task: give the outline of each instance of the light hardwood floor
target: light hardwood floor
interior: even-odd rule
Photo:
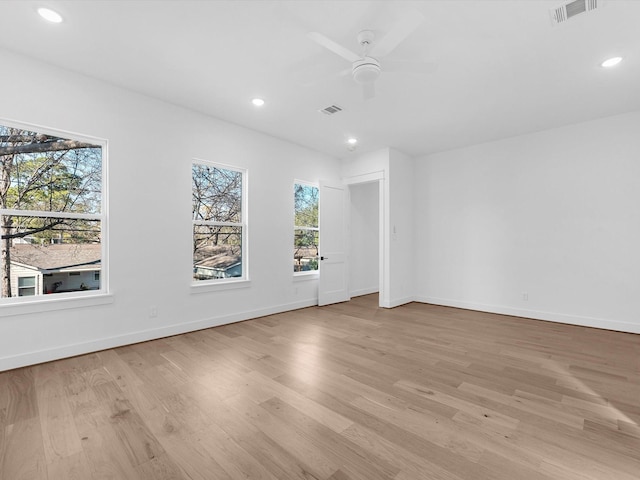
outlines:
[[[413,303],[390,310],[376,308],[377,298],[374,294],[333,306],[310,308],[16,370],[0,373],[0,476],[1,480],[180,479],[306,479],[579,480],[639,480],[640,472],[640,336]]]

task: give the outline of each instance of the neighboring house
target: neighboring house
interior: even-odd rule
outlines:
[[[193,273],[194,279],[201,280],[225,278],[238,277],[242,277],[242,260],[241,251],[239,246],[211,246],[200,248],[194,258],[194,268]]]
[[[300,247],[294,247],[294,272],[307,271],[313,271],[318,269],[318,246],[302,246]]]
[[[14,244],[11,248],[11,274],[12,296],[27,296],[88,290],[95,290],[100,288],[101,253],[101,244],[58,244],[48,245]]]

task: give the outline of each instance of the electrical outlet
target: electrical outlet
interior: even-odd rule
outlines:
[[[151,306],[149,310],[149,316],[150,318],[154,318],[158,316],[158,307],[156,306]]]
[[[528,292],[523,292],[522,295],[522,300],[524,301],[528,301],[529,297],[528,296]]]

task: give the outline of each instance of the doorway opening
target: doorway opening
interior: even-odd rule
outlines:
[[[382,224],[381,191],[382,179],[360,183],[353,183],[349,185],[350,200],[349,229],[349,289],[350,297],[358,297],[367,295],[369,299],[375,294],[378,298],[379,305],[383,287],[382,276],[383,265],[382,258]]]

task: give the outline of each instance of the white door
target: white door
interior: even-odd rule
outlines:
[[[330,184],[325,182],[320,182],[320,203],[319,207],[320,249],[318,302],[320,306],[349,300],[347,257],[346,253],[347,245],[348,188],[343,185]]]

